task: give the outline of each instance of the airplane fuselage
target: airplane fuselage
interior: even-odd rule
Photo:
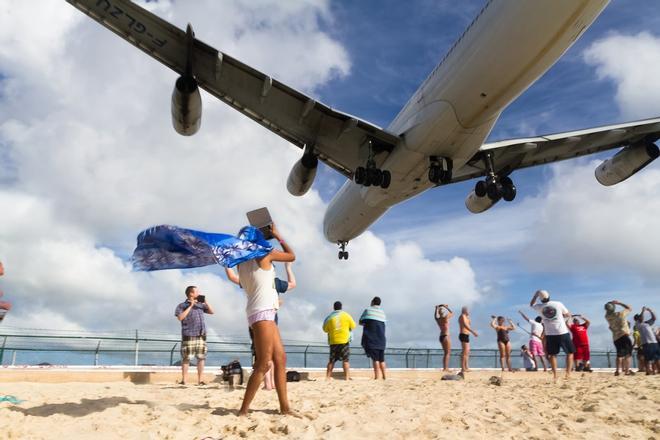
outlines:
[[[454,174],[460,175],[461,169],[477,152],[488,136],[502,111],[551,67],[590,25],[608,4],[610,0],[572,0],[508,1],[493,0],[488,2],[477,17],[410,99],[388,127],[388,131],[399,134],[402,140],[388,156],[376,159],[379,167],[391,171],[392,180],[389,188],[365,187],[348,180],[330,202],[324,218],[324,235],[330,242],[347,242],[361,234],[393,205],[413,197],[434,186],[427,177],[430,156],[452,158]]]

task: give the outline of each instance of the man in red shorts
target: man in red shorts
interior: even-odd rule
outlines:
[[[576,371],[592,372],[590,365],[590,355],[589,342],[587,330],[590,325],[590,321],[582,315],[573,315],[573,323],[569,328],[572,334],[572,339],[576,350],[574,357],[576,364]],[[584,321],[581,324],[578,318],[580,318]]]

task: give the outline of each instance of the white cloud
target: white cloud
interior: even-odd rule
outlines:
[[[52,20],[37,20],[18,0],[6,6],[13,14],[0,33],[0,52],[2,70],[0,118],[0,156],[11,161],[0,173],[0,206],[6,207],[0,217],[0,257],[7,267],[2,289],[15,306],[4,322],[8,325],[42,328],[113,330],[139,329],[179,332],[173,313],[186,285],[199,285],[217,310],[208,320],[209,327],[220,336],[245,336],[244,298],[217,267],[196,271],[132,272],[126,259],[140,230],[153,224],[168,223],[209,231],[236,232],[245,221],[244,211],[267,205],[298,256],[295,268],[300,287],[287,298],[282,314],[284,337],[321,341],[320,322],[334,300],[341,299],[357,315],[374,295],[381,295],[390,315],[397,317],[389,329],[396,338],[424,337],[430,326],[413,326],[416,314],[437,301],[427,287],[428,279],[442,281],[442,293],[470,303],[480,295],[469,261],[458,257],[448,261],[429,260],[418,246],[406,240],[392,246],[370,232],[351,243],[351,260],[338,263],[335,246],[325,242],[320,229],[325,206],[316,190],[301,198],[290,197],[285,188],[287,173],[301,152],[205,93],[202,131],[192,138],[181,137],[171,129],[169,103],[174,74],[64,2],[42,3]],[[351,65],[345,49],[321,30],[318,22],[331,19],[327,2],[209,2],[191,9],[181,2],[159,2],[147,6],[180,26],[191,20],[199,38],[297,87],[311,92],[334,76],[348,74]]]
[[[630,119],[655,117],[660,115],[660,84],[657,80],[657,73],[660,68],[660,38],[648,32],[641,32],[636,35],[623,35],[616,33],[610,35],[593,43],[584,53],[584,58],[587,63],[595,66],[597,74],[600,79],[608,79],[614,82],[616,86],[616,101],[623,116]]]

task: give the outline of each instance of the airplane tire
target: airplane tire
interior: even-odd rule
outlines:
[[[442,170],[440,174],[440,182],[444,184],[450,183],[452,178],[452,171],[448,170]]]
[[[354,182],[359,185],[361,185],[365,183],[366,175],[366,171],[364,167],[360,166],[356,168],[354,175]]]
[[[502,189],[502,197],[505,201],[509,202],[514,200],[516,196],[517,190],[516,192],[516,187],[512,184],[510,185],[504,185]]]
[[[486,181],[482,180],[481,180],[476,183],[474,191],[476,196],[481,197],[485,197],[487,194],[487,185]]]
[[[440,181],[440,176],[441,168],[437,166],[433,165],[429,168],[428,177],[430,182],[436,184]]]
[[[502,188],[501,184],[493,182],[492,182],[487,185],[487,195],[491,200],[495,201],[499,200],[502,196]]]
[[[391,175],[390,171],[386,170],[385,169],[382,173],[382,175],[383,179],[381,184],[381,188],[386,189],[390,186],[391,180]]]

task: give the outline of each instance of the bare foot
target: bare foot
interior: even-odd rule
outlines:
[[[301,419],[303,418],[303,415],[296,411],[291,409],[287,409],[289,410],[280,410],[280,414],[287,416],[290,416]]]

